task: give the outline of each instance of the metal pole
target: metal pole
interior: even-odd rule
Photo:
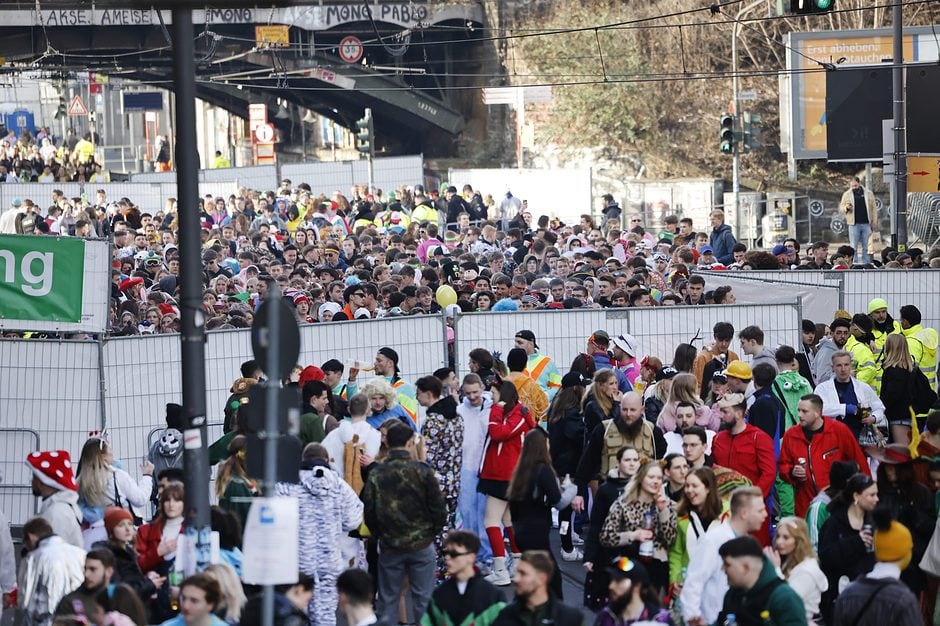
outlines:
[[[181,269],[181,362],[183,415],[189,425],[184,437],[185,503],[186,539],[195,549],[195,563],[187,563],[187,575],[193,570],[202,571],[210,562],[211,534],[206,416],[206,381],[204,355],[205,339],[204,316],[201,310],[202,276],[200,225],[196,204],[198,196],[198,164],[196,140],[194,38],[191,8],[174,8],[172,13],[174,88],[176,96],[175,119],[178,138],[176,146],[176,168],[179,210],[179,242]]]
[[[738,28],[741,12],[739,11],[732,29],[732,61],[733,67],[732,71],[733,107],[733,131],[736,139],[733,143],[732,183],[734,222],[740,229],[741,223],[739,219],[740,193],[740,148],[738,139],[741,120],[738,97],[739,91],[737,40]]]
[[[268,339],[269,351],[265,371],[270,375],[265,383],[265,429],[264,433],[265,449],[264,479],[265,483],[265,497],[273,497],[277,475],[277,447],[279,435],[278,418],[278,400],[280,381],[270,373],[277,372],[280,356],[280,316],[272,305],[282,295],[276,282],[271,282],[266,297],[271,314],[268,318]],[[262,609],[262,626],[273,626],[274,612],[274,586],[267,584],[263,586]]]
[[[895,0],[893,7],[893,57],[892,80],[893,117],[895,144],[895,159],[894,196],[895,232],[892,244],[899,251],[905,250],[907,245],[907,173],[906,150],[905,106],[903,64],[903,14],[900,0]]]

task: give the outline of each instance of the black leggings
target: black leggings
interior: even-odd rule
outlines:
[[[524,552],[530,550],[545,550],[551,557],[555,566],[554,570],[554,574],[550,583],[550,589],[560,601],[563,599],[562,579],[558,562],[550,546],[549,537],[550,528],[537,530],[526,525],[520,526],[514,525],[516,536],[516,541],[520,550]]]

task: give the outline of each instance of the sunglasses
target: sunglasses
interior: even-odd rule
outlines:
[[[462,552],[455,550],[443,550],[442,555],[446,557],[455,558],[462,556],[474,554],[473,552]]]

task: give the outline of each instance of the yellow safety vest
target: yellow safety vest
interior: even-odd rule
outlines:
[[[850,336],[844,348],[852,355],[852,364],[855,371],[856,378],[874,388],[876,394],[880,394],[881,381],[883,372],[881,366],[877,363],[874,355],[868,345],[857,340],[854,336]]]
[[[937,331],[931,328],[924,328],[919,324],[907,329],[903,329],[903,333],[907,339],[909,350],[914,360],[928,379],[933,390],[937,391],[937,361],[938,343],[940,343],[940,336]]]

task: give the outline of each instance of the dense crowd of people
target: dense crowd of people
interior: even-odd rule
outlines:
[[[839,311],[825,324],[804,320],[802,345],[767,347],[762,329],[719,322],[704,349],[681,343],[672,355],[645,355],[636,338],[595,329],[572,364],[560,364],[541,351],[534,332],[521,328],[504,356],[480,347],[469,352],[469,372],[460,382],[450,367],[412,381],[404,380],[399,354],[391,347],[378,348],[373,362],[351,368],[336,360],[297,366],[281,384],[301,390],[299,481],[277,484],[273,495],[298,498],[300,519],[298,583],[277,587],[277,624],[389,624],[582,624],[588,611],[598,626],[651,623],[695,626],[737,624],[919,625],[936,623],[940,562],[940,416],[936,395],[937,331],[923,326],[916,306],[899,306],[895,321],[889,302],[873,298],[866,313]],[[167,405],[166,423],[135,480],[117,457],[106,433],[94,433],[83,446],[74,470],[68,450],[34,452],[27,457],[41,513],[24,525],[24,553],[17,573],[9,544],[0,540],[0,584],[6,605],[17,606],[29,624],[259,624],[259,590],[243,583],[243,531],[253,498],[264,493],[247,463],[250,390],[264,378],[255,361],[244,362],[226,403],[224,435],[208,450],[216,471],[212,528],[218,535],[218,553],[207,570],[184,579],[180,551],[184,525],[183,420],[180,405]],[[585,573],[582,598],[566,595],[560,570],[563,563],[581,563]]]
[[[536,220],[524,201],[508,192],[497,201],[465,184],[461,191],[450,185],[442,195],[417,185],[385,194],[355,186],[348,197],[337,191],[330,197],[313,193],[308,184],[283,181],[277,190],[262,192],[244,188],[226,198],[207,196],[197,201],[202,228],[203,306],[207,330],[249,327],[264,295],[276,282],[301,324],[434,313],[446,302],[464,312],[735,303],[735,296],[726,287],[707,291],[694,270],[901,268],[940,267],[940,245],[926,253],[916,247],[901,253],[884,247],[878,260],[869,258],[868,247],[813,242],[805,249],[793,238],[766,250],[751,250],[736,240],[720,209],[711,213],[709,227],[696,230],[691,218],[668,214],[654,230],[639,213],[625,214],[609,195],[600,222],[587,213],[574,225],[543,215]],[[111,332],[118,335],[179,332],[180,275],[177,202],[170,197],[160,211],[144,211],[129,198],[110,198],[104,190],[71,199],[57,189],[48,200],[16,199],[0,219],[0,232],[106,238],[113,243],[111,294]]]
[[[349,625],[581,624],[589,611],[598,626],[653,623],[684,625],[937,624],[940,535],[936,525],[940,483],[940,411],[936,410],[938,332],[923,325],[919,308],[874,298],[863,312],[836,311],[832,320],[803,320],[800,346],[769,346],[758,323],[739,329],[720,321],[703,347],[681,343],[672,354],[650,355],[631,335],[584,329],[584,350],[569,365],[541,352],[535,333],[523,327],[500,353],[479,347],[469,352],[469,374],[459,381],[453,364],[410,382],[393,347],[378,348],[372,364],[300,364],[282,384],[298,387],[302,400],[297,437],[302,451],[298,483],[277,483],[274,495],[298,498],[300,521],[298,582],[276,588],[277,624]],[[435,313],[735,304],[731,288],[708,289],[696,270],[916,268],[940,266],[940,250],[881,251],[881,261],[869,259],[862,228],[855,247],[813,242],[806,251],[793,239],[764,252],[737,242],[721,211],[712,211],[708,230],[695,231],[691,219],[667,215],[658,233],[605,197],[603,224],[584,214],[576,225],[534,215],[509,191],[497,201],[468,187],[428,193],[419,185],[371,194],[356,186],[349,195],[316,196],[307,185],[283,181],[278,190],[199,199],[206,329],[245,328],[275,283],[302,324]],[[0,518],[0,591],[28,625],[260,624],[259,590],[242,582],[244,530],[253,499],[265,491],[247,468],[249,390],[263,378],[255,362],[245,362],[225,404],[224,435],[208,449],[215,472],[212,524],[220,546],[208,570],[184,578],[183,432],[188,428],[179,405],[167,405],[166,424],[134,479],[103,432],[88,438],[73,469],[70,450],[39,451],[27,456],[41,513],[23,526],[24,552],[17,568],[4,519]],[[0,216],[0,233],[100,237],[112,240],[111,333],[122,335],[179,332],[178,206],[174,199],[152,214],[99,190],[93,200],[55,192],[47,210],[24,198]],[[581,563],[585,573],[582,598],[565,597],[561,569],[563,563]],[[860,221],[873,205],[861,191],[845,202]]]

